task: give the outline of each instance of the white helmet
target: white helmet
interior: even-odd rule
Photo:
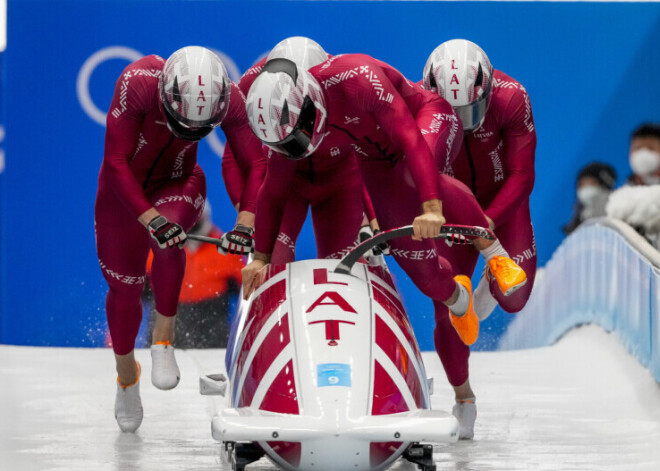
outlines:
[[[192,141],[198,141],[210,133],[214,127],[218,126],[226,115],[229,105],[231,83],[222,61],[210,50],[199,46],[189,46],[178,50],[171,55],[165,64],[159,81],[160,99],[168,127],[175,136]]]
[[[289,59],[302,69],[307,70],[327,60],[329,56],[318,43],[309,38],[299,36],[295,36],[286,39],[280,42],[272,49],[267,58],[267,61],[272,59],[279,58]]]
[[[297,67],[295,63],[287,59],[277,58],[267,62],[249,90],[246,103],[246,109],[250,126],[255,135],[268,147],[293,159],[302,159],[314,152],[324,138],[327,114],[325,96],[321,87],[314,77],[307,71]]]
[[[465,132],[471,132],[477,129],[483,124],[490,100],[490,95],[493,79],[493,68],[485,52],[476,44],[467,40],[455,39],[440,44],[432,53],[427,60],[423,74],[424,88],[434,91],[447,100],[454,108],[461,120]]]

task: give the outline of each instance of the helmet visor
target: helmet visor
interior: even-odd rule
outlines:
[[[294,160],[298,160],[306,157],[311,143],[316,119],[317,109],[313,102],[309,97],[305,97],[298,119],[291,133],[284,139],[278,142],[266,144],[274,150],[285,155],[289,158]]]
[[[478,129],[483,124],[490,101],[490,93],[491,89],[490,84],[482,96],[476,101],[467,105],[455,106],[454,110],[461,120],[464,132],[472,132]]]
[[[168,111],[167,107],[162,107],[166,118],[168,129],[178,138],[190,141],[198,141],[207,136],[214,128],[215,126],[207,125],[192,127],[180,122]]]

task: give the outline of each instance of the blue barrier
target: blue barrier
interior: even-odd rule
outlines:
[[[600,219],[584,224],[568,237],[555,253],[538,278],[527,306],[517,315],[500,341],[500,348],[505,349],[534,348],[553,344],[569,330],[579,325],[589,323],[598,324],[608,331],[615,332],[629,352],[638,358],[641,364],[649,369],[660,383],[660,253],[630,227],[618,220]]]
[[[9,0],[8,49],[3,53],[1,102],[6,130],[4,171],[0,175],[0,343],[39,345],[102,346],[105,336],[104,294],[107,288],[99,270],[94,247],[93,210],[97,176],[103,153],[104,130],[102,116],[110,102],[115,80],[128,61],[138,55],[155,53],[165,57],[183,45],[200,44],[220,51],[234,80],[278,41],[290,35],[307,35],[319,41],[329,53],[364,52],[391,63],[414,81],[419,79],[427,56],[441,41],[463,36],[483,45],[495,67],[523,82],[531,97],[537,126],[537,184],[531,200],[540,263],[544,264],[562,239],[559,227],[570,218],[573,195],[573,177],[580,165],[596,157],[614,164],[621,175],[626,175],[627,140],[630,129],[644,119],[657,119],[660,90],[647,79],[660,75],[660,61],[644,60],[655,55],[660,39],[660,5],[652,3],[384,2],[317,1],[93,0]],[[217,135],[200,146],[199,161],[206,173],[216,221],[225,229],[233,223],[234,214],[221,181],[219,156],[224,137]],[[431,304],[395,269],[422,350],[433,349]],[[498,336],[511,317],[493,315],[483,332]],[[299,258],[316,255],[308,230],[298,246]]]

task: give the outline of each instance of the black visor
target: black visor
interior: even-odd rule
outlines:
[[[163,110],[167,121],[168,129],[178,138],[190,141],[199,141],[210,133],[214,128],[213,126],[207,125],[196,127],[189,127],[179,122],[175,117],[171,115],[166,106],[163,106]]]
[[[305,154],[311,143],[316,119],[316,107],[308,95],[304,100],[301,109],[298,119],[291,134],[281,141],[274,143],[267,143],[268,146],[294,160],[298,160],[307,156]]]

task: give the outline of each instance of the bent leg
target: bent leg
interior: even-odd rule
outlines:
[[[190,230],[199,218],[201,214],[206,194],[205,176],[197,166],[196,171],[187,178],[176,181],[169,185],[160,189],[149,196],[155,208],[169,220],[180,224],[186,232]],[[154,255],[151,277],[151,283],[153,288],[156,311],[163,316],[171,317],[176,314],[181,285],[185,270],[186,258],[184,250],[174,247],[161,250],[153,239],[149,241]]]
[[[416,216],[420,215],[421,203],[416,188],[410,184],[411,178],[403,162],[394,163],[382,161],[360,161],[360,167],[364,182],[371,197],[380,227],[384,230],[411,224]],[[456,289],[456,283],[453,279],[454,274],[450,263],[445,260],[441,268],[436,247],[436,241],[427,239],[422,241],[416,241],[409,237],[403,237],[389,241],[391,252],[397,262],[423,294],[443,304],[450,298]],[[446,307],[442,310],[448,316]]]
[[[528,203],[526,203],[500,227],[495,227],[495,232],[502,245],[516,263],[524,270],[527,277],[527,283],[509,296],[504,296],[493,280],[490,284],[490,289],[492,294],[504,310],[510,313],[518,312],[524,307],[530,295],[534,284],[537,265],[537,255],[532,222]]]

